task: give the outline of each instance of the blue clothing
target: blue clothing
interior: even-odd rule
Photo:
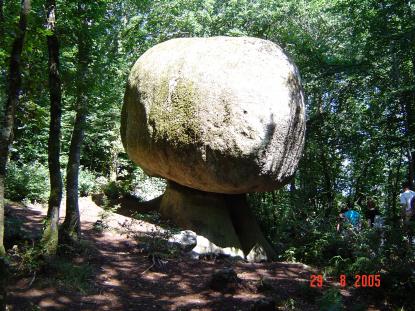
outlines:
[[[345,218],[346,216],[347,221],[351,223],[354,227],[357,227],[359,225],[360,219],[360,215],[357,211],[353,210],[349,210],[344,213]]]

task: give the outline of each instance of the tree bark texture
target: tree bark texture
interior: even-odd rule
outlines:
[[[84,136],[84,131],[87,112],[87,96],[86,96],[88,85],[88,69],[90,61],[90,46],[88,28],[88,23],[86,7],[85,3],[78,2],[78,15],[80,19],[81,26],[79,27],[78,38],[77,70],[76,91],[76,116],[70,145],[68,161],[66,173],[66,216],[62,228],[62,238],[65,240],[69,239],[76,240],[80,238],[80,217],[78,201],[78,183],[81,148]]]
[[[295,173],[290,182],[290,200],[291,208],[293,208],[294,210],[296,203],[296,173]]]
[[[9,66],[8,89],[8,94],[3,114],[3,120],[0,137],[0,256],[4,254],[5,251],[3,242],[4,238],[4,192],[6,173],[6,169],[9,153],[9,149],[13,139],[13,134],[15,111],[19,101],[19,97],[21,90],[21,73],[20,69],[21,65],[21,56],[27,25],[27,18],[30,11],[30,0],[23,0],[21,10],[18,30],[12,46]]]
[[[397,200],[400,188],[400,181],[401,175],[400,171],[401,171],[402,160],[404,152],[403,153],[403,148],[401,148],[400,157],[399,156],[399,161],[396,167],[395,180],[393,185],[392,194],[392,199],[393,197],[392,204],[392,223],[395,228],[398,225],[401,214],[400,209],[401,209],[399,204],[399,207],[397,204]]]
[[[5,42],[4,35],[5,37],[4,24],[4,16],[3,12],[4,2],[3,0],[0,0],[0,49],[4,49],[5,47]]]
[[[325,211],[325,216],[329,216],[334,206],[334,192],[333,186],[334,182],[331,177],[331,170],[330,163],[323,140],[319,140],[320,154],[320,159],[324,176],[324,181],[325,191],[327,203],[327,207]],[[317,97],[319,102],[318,115],[319,122],[320,126],[318,129],[320,137],[324,137],[322,129],[324,128],[324,122],[325,122],[324,118],[322,96]]]
[[[6,297],[7,291],[6,293],[8,275],[8,271],[7,266],[5,260],[5,258],[1,257],[0,258],[0,306],[0,311],[6,310]]]
[[[415,186],[415,151],[414,141],[415,137],[415,88],[411,87],[413,88],[407,92],[405,100],[406,125],[407,129],[408,139],[408,156],[409,165],[408,172],[408,180],[410,184],[412,190],[414,190]],[[412,78],[412,84],[415,84],[415,48],[411,54],[411,58],[412,70],[411,74]]]
[[[400,90],[397,100],[398,99],[404,119],[405,139],[405,143],[402,144],[407,150],[406,154],[408,159],[407,180],[410,184],[410,188],[413,189],[414,185],[414,165],[413,154],[414,156],[413,142],[415,135],[415,91],[413,90]],[[413,67],[412,73],[407,74],[407,72],[400,67],[400,63],[397,56],[399,52],[399,48],[393,46],[393,50],[391,50],[396,52],[392,56],[392,61],[391,74],[398,88],[401,88],[404,83],[403,79],[410,79],[411,75],[413,81],[415,72]],[[415,65],[413,57],[411,59],[412,65]]]
[[[61,83],[59,69],[59,43],[55,28],[56,20],[56,4],[55,0],[46,0],[47,12],[47,27],[52,33],[47,36],[48,56],[49,85],[50,101],[50,121],[48,145],[48,163],[50,179],[50,194],[48,204],[48,211],[42,239],[44,249],[47,255],[55,255],[58,247],[58,235],[59,213],[62,196],[62,181],[60,169],[60,143],[61,121],[62,110],[61,107]]]
[[[414,143],[413,143],[415,135],[415,98],[414,91],[407,91],[402,94],[400,99],[402,107],[403,112],[405,117],[405,127],[407,150],[406,154],[408,159],[408,181],[412,190],[414,189],[414,161],[413,157],[415,153],[414,147]]]

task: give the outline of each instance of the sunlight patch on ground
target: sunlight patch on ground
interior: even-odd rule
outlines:
[[[151,273],[146,274],[142,277],[145,279],[154,281],[155,280],[160,280],[165,278],[169,276],[168,275],[164,273],[155,272],[151,272]]]

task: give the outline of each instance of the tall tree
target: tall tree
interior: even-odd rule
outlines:
[[[6,275],[7,271],[5,262],[3,257],[5,254],[5,250],[3,245],[4,219],[4,208],[3,203],[0,207],[0,275],[2,275],[0,282],[0,310],[5,310],[6,286]],[[3,8],[4,4],[3,0],[0,0],[0,53],[4,48],[4,34],[5,36],[4,27],[4,21]],[[3,85],[3,74],[4,73],[0,72],[0,87],[4,86]],[[3,59],[1,56],[0,61],[0,66],[3,66]],[[0,111],[2,111],[2,105],[0,105]],[[0,100],[2,98],[0,95]]]
[[[4,215],[3,205],[0,206],[0,275],[2,275],[2,279],[0,281],[0,310],[5,310],[5,300],[6,290],[5,292],[6,284],[5,277],[6,272],[6,268],[5,263],[2,257],[5,253],[3,242],[4,222]],[[4,4],[3,0],[0,0],[0,53],[4,48],[4,26],[3,5]],[[1,67],[3,64],[2,59],[0,59]],[[0,78],[2,79],[3,75],[1,74]],[[0,83],[0,86],[2,86],[2,83]]]
[[[90,62],[90,57],[91,45],[89,29],[91,22],[90,12],[87,2],[79,1],[77,7],[77,15],[80,21],[77,33],[77,43],[78,47],[77,60],[76,99],[76,116],[70,144],[67,168],[66,173],[66,214],[64,222],[62,226],[62,237],[63,241],[77,240],[80,236],[80,217],[78,199],[78,185],[81,148],[84,137],[85,124],[87,113],[87,95],[89,83],[88,82],[88,74]]]
[[[47,219],[43,236],[43,245],[47,254],[52,255],[56,254],[58,243],[59,212],[62,196],[62,181],[60,169],[60,143],[61,121],[62,110],[61,107],[61,83],[59,69],[59,43],[56,31],[56,4],[55,0],[46,0],[47,14],[47,28],[50,33],[47,35],[48,57],[49,82],[50,104],[50,118],[48,148],[48,163],[50,179],[50,194],[48,204],[48,208]]]
[[[5,34],[4,27],[4,15],[3,11],[4,5],[4,1],[2,0],[0,0],[0,51],[4,49],[5,48],[4,45],[5,41],[4,38]]]
[[[9,149],[13,139],[13,132],[16,106],[18,105],[21,86],[21,57],[27,26],[27,21],[30,10],[31,0],[22,0],[20,17],[18,29],[12,47],[9,66],[8,89],[7,88],[8,93],[3,114],[3,122],[0,135],[0,256],[4,256],[5,252],[3,243],[4,237],[4,195],[5,185],[6,169],[9,153]]]

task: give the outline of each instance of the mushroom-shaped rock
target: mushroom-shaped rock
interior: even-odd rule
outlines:
[[[136,62],[129,76],[122,113],[121,130],[122,142],[130,158],[150,175],[165,178],[170,181],[161,202],[161,214],[174,219],[178,224],[205,236],[217,246],[241,249],[246,257],[248,253],[255,258],[261,251],[251,254],[254,248],[262,249],[263,254],[272,252],[252,218],[244,193],[275,190],[285,184],[295,171],[303,149],[305,132],[304,101],[298,70],[281,48],[270,41],[247,37],[215,37],[211,38],[189,38],[173,39],[157,45],[145,52]],[[254,231],[257,236],[253,238],[248,236]]]

